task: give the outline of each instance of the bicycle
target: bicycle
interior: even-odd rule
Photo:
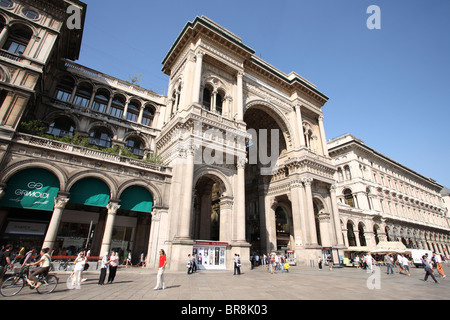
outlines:
[[[65,271],[72,271],[73,269],[73,261],[67,260],[63,260],[65,261],[61,261],[58,268],[60,271],[64,270]]]
[[[28,282],[29,279],[28,274],[29,268],[25,267],[18,270],[18,268],[14,268],[14,275],[9,277],[4,280],[0,288],[0,294],[5,297],[9,297],[17,295],[24,287],[26,285],[30,286],[30,289],[33,289]],[[35,290],[40,294],[48,294],[53,292],[56,288],[58,284],[58,279],[55,275],[51,275],[47,273],[43,274],[38,277],[38,281],[42,284]]]

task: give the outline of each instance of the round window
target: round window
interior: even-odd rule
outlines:
[[[11,8],[13,5],[12,1],[8,0],[0,0],[0,6],[6,8]]]
[[[24,15],[25,16],[30,19],[35,20],[37,20],[39,18],[39,14],[32,10],[28,9],[23,9],[23,11],[22,11]]]

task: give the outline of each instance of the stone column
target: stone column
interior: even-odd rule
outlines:
[[[343,239],[341,224],[339,216],[339,212],[338,207],[336,195],[336,186],[331,184],[330,189],[330,193],[332,208],[332,221],[334,225],[334,229],[336,234],[336,238],[335,240],[337,245],[342,247],[345,246]]]
[[[306,146],[305,139],[303,132],[302,118],[301,111],[301,106],[299,105],[295,105],[295,110],[296,114],[299,137],[300,147],[304,147]]]
[[[111,243],[113,228],[116,215],[118,209],[120,208],[119,201],[115,200],[115,201],[111,199],[106,208],[108,209],[106,223],[102,241],[102,243],[100,252],[100,256],[103,256],[105,254],[109,254]]]
[[[321,238],[321,243],[322,247],[331,247],[332,245],[330,234],[330,227],[329,229],[331,219],[330,214],[326,213],[319,213],[318,217],[319,221],[320,234]]]
[[[329,157],[328,149],[327,144],[323,120],[324,117],[321,114],[318,119],[319,125],[320,137],[321,135],[323,153],[325,157]]]
[[[201,84],[202,66],[203,57],[205,53],[200,51],[196,53],[196,60],[195,71],[193,89],[193,103],[195,103],[199,104],[200,102],[200,88]]]
[[[9,34],[9,25],[5,25],[2,30],[0,34],[0,48],[3,48],[4,44],[5,44]]]
[[[243,121],[243,72],[241,71],[239,71],[237,75],[237,116],[236,120],[239,121]]]
[[[295,246],[303,246],[305,242],[305,225],[306,227],[305,218],[305,214],[304,216],[305,211],[303,206],[304,202],[304,198],[303,194],[304,192],[304,188],[303,183],[299,180],[295,180],[290,182],[290,187],[292,210],[292,215],[294,232]]]
[[[236,219],[234,224],[236,228],[235,239],[232,239],[238,242],[245,242],[246,240],[245,229],[246,231],[245,207],[246,209],[245,202],[245,165],[248,160],[244,157],[239,157],[236,164],[237,170],[237,188],[235,196],[236,202],[235,214]]]
[[[307,240],[307,244],[314,245],[318,245],[317,239],[317,235],[316,231],[314,211],[311,185],[313,180],[312,178],[303,178],[302,180],[305,186],[306,204],[305,208],[306,210],[306,222],[308,226],[309,232],[309,236]]]
[[[184,169],[183,172],[183,184],[182,193],[180,196],[180,200],[182,204],[180,208],[179,217],[179,224],[178,226],[179,230],[178,234],[176,238],[179,240],[191,240],[190,232],[191,224],[191,216],[193,197],[193,189],[194,167],[194,145],[189,145],[186,149],[186,157],[185,161],[182,165]]]
[[[60,195],[54,199],[55,203],[54,210],[48,228],[43,244],[42,248],[49,248],[51,252],[54,247],[61,219],[62,214],[67,203],[68,203],[69,199],[66,195]]]
[[[219,241],[226,242],[231,242],[232,238],[231,234],[232,218],[233,198],[226,196],[220,198],[220,222]]]

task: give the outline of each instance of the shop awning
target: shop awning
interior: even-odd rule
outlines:
[[[141,212],[149,213],[152,211],[153,199],[152,194],[144,188],[139,186],[131,186],[122,193],[120,197],[120,203],[121,209]]]
[[[102,181],[98,179],[94,178],[85,178],[75,183],[70,190],[70,198],[69,202],[74,203],[87,205],[101,207],[106,207],[109,201],[110,197],[110,191],[107,185]]]
[[[11,207],[49,211],[53,211],[54,205],[54,198],[56,197],[59,190],[59,182],[56,176],[52,173],[44,169],[38,168],[30,168],[17,173],[8,181],[6,191],[0,203],[0,206],[7,207]]]

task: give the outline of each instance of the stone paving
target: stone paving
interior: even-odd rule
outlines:
[[[322,270],[305,267],[291,267],[289,272],[271,274],[263,267],[257,267],[252,270],[244,270],[241,275],[233,275],[233,271],[202,271],[189,275],[184,272],[165,272],[166,289],[162,290],[154,290],[156,279],[156,270],[137,268],[125,268],[120,266],[114,283],[102,286],[97,285],[99,271],[88,271],[83,274],[86,281],[82,283],[81,289],[68,289],[66,283],[69,273],[65,272],[55,272],[60,279],[56,292],[46,295],[41,295],[26,287],[15,297],[0,297],[0,301],[13,300],[159,300],[216,301],[220,300],[233,301],[333,300],[450,300],[450,279],[438,277],[439,285],[430,278],[424,283],[424,269],[412,267],[410,276],[399,274],[397,267],[394,275],[386,275],[386,267],[381,267],[371,274],[361,269],[349,268],[335,268],[331,271],[326,267]],[[450,266],[444,265],[445,274],[450,274]]]

